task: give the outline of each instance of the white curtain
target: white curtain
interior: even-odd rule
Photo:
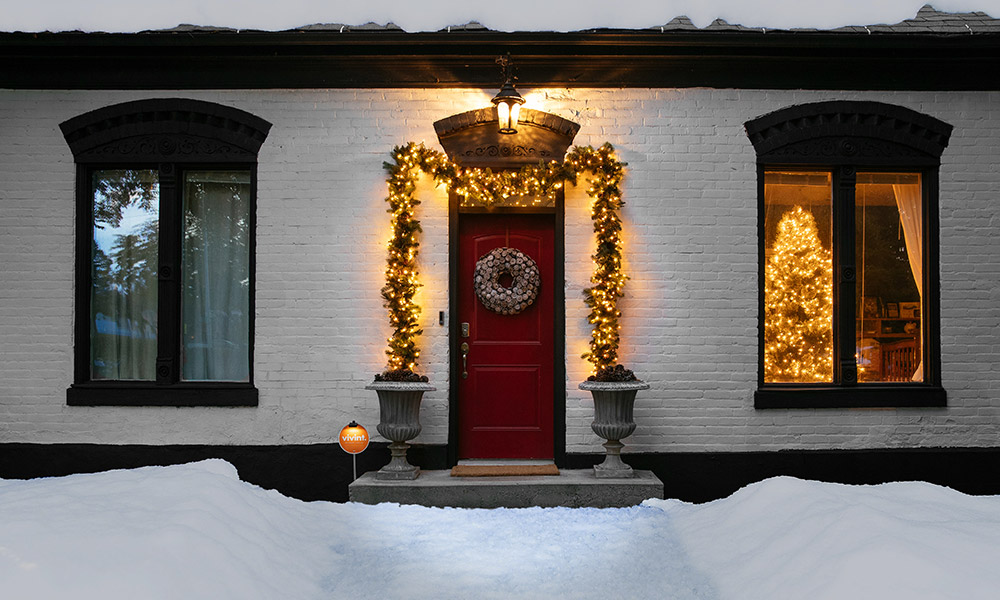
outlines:
[[[249,376],[249,247],[250,194],[249,171],[200,171],[186,173],[184,189],[183,291],[182,296],[182,379],[188,381],[247,381]]]
[[[917,184],[894,184],[893,189],[901,220],[909,262],[915,283],[920,296],[922,311],[924,305],[922,291],[922,267],[923,261],[922,250],[923,246],[922,207],[921,185]],[[921,360],[913,376],[911,381],[923,381],[923,354]],[[920,329],[923,331],[923,322]]]

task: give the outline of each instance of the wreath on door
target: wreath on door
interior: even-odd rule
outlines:
[[[540,284],[540,274],[536,263],[528,256],[515,248],[501,247],[492,250],[477,261],[474,274],[474,290],[481,303],[492,312],[504,315],[512,315],[520,313],[534,302],[539,292]],[[511,285],[507,287],[501,284],[500,279],[507,274],[511,279]]]

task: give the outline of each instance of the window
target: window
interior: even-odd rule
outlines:
[[[77,163],[77,276],[74,383],[66,394],[70,405],[257,405],[257,390],[252,384],[255,196],[257,153],[271,125],[245,112],[209,103],[187,100],[148,100],[107,107],[70,120],[61,126]]]
[[[760,370],[755,402],[757,408],[920,406],[941,406],[947,398],[940,381],[937,239],[937,171],[952,127],[908,109],[873,102],[828,102],[792,107],[748,122],[745,127],[758,155],[760,270]]]

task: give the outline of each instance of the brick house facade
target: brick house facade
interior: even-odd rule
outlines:
[[[532,79],[542,68],[527,57],[520,89],[529,106],[578,123],[577,145],[612,143],[627,166],[624,209],[626,270],[631,277],[622,304],[622,360],[653,387],[635,405],[638,428],[626,444],[633,461],[660,474],[669,496],[707,500],[762,476],[781,473],[856,482],[919,477],[976,492],[1000,492],[979,474],[997,464],[1000,429],[1000,242],[997,237],[1000,139],[1000,88],[990,75],[956,84],[963,73],[921,82],[913,75],[876,87],[874,72],[859,73],[859,84],[834,87],[851,69],[840,69],[825,82],[812,72],[799,87],[789,73],[762,75],[757,85],[734,72],[729,86],[722,72],[706,72],[711,81],[648,85],[639,69],[622,85],[545,85]],[[0,381],[0,475],[13,478],[222,455],[234,461],[248,479],[306,498],[343,499],[350,468],[335,443],[339,427],[354,419],[374,430],[379,408],[364,387],[384,364],[385,314],[380,296],[388,231],[383,164],[393,146],[413,140],[436,146],[435,120],[490,105],[491,86],[476,80],[437,87],[390,77],[381,85],[253,83],[207,84],[207,66],[181,87],[104,81],[94,86],[6,74],[0,81],[0,225],[3,283],[0,295]],[[189,98],[243,110],[272,124],[257,157],[253,382],[260,395],[256,406],[69,406],[66,391],[74,382],[74,319],[77,168],[59,124],[116,103],[160,98]],[[799,105],[832,101],[879,102],[930,116],[953,127],[938,170],[939,382],[948,395],[943,405],[768,409],[754,406],[760,371],[760,272],[758,162],[744,125],[766,114]],[[449,461],[449,383],[454,352],[450,351],[448,194],[425,179],[421,185],[422,370],[439,389],[424,396],[415,460],[443,469]],[[592,401],[575,385],[589,374],[582,358],[590,332],[580,291],[589,285],[593,239],[586,186],[567,186],[564,203],[565,354],[561,464],[586,465],[603,450],[590,428]],[[928,64],[947,66],[975,53],[978,67],[1000,63],[1000,27],[974,36],[971,48],[953,37],[927,50]],[[4,51],[37,67],[52,49],[3,33]],[[927,41],[927,32],[884,32],[900,47]],[[845,58],[861,33],[827,33]],[[699,34],[708,41],[757,35],[736,29]],[[384,462],[384,447],[376,444],[366,457],[370,469]],[[147,48],[184,55],[152,34]],[[103,50],[113,57],[144,34]],[[72,43],[99,43],[98,36],[83,35]],[[889,72],[908,66],[884,57]],[[799,43],[793,32],[781,41],[794,46]]]

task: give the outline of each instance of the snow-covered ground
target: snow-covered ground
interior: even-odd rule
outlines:
[[[436,509],[388,504],[375,506],[298,501],[241,481],[230,463],[215,461],[25,481],[0,479],[0,599],[288,599],[393,598],[742,599],[996,599],[1000,593],[1000,497],[973,497],[923,482],[850,487],[781,477],[753,484],[722,500],[699,505],[652,499],[640,506],[622,509]]]

